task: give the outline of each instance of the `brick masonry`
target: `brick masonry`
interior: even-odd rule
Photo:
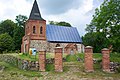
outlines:
[[[103,71],[108,72],[110,72],[110,50],[106,48],[105,48],[103,49],[102,50],[102,56],[103,54],[102,61],[102,67]]]
[[[62,48],[61,47],[57,47],[56,49],[55,47],[55,71],[58,72],[63,72],[63,67],[62,54]]]
[[[94,71],[93,66],[93,48],[91,46],[87,46],[86,48],[85,46],[85,72],[93,72]]]
[[[46,52],[44,51],[39,51],[39,71],[45,71],[46,61]]]
[[[26,22],[25,29],[25,34],[26,36],[30,36],[30,39],[33,40],[46,40],[46,21],[38,20],[29,20]],[[43,32],[44,33],[40,34],[40,29],[41,25],[43,28]],[[33,33],[33,29],[34,25],[36,29],[35,28],[35,33]]]

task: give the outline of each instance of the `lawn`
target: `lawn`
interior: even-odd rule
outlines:
[[[18,68],[14,66],[4,62],[0,62],[0,67],[4,67],[4,68],[3,72],[1,69],[0,72],[1,76],[0,74],[0,80],[18,80],[29,79],[33,77],[37,77],[35,76],[40,77],[42,76],[39,71],[29,71],[18,69]]]
[[[114,62],[119,62],[120,64],[120,53],[111,53],[110,56],[110,60]]]
[[[71,55],[67,55],[66,58],[68,62],[73,61],[77,61],[78,58],[81,58],[79,59],[84,60],[84,53],[77,53],[79,54]],[[119,62],[120,64],[120,53],[110,53],[110,61],[113,62]],[[93,53],[93,59],[95,59],[101,61],[102,59],[102,54],[100,53]]]
[[[0,78],[0,80],[36,80],[34,79],[39,80],[120,80],[120,73],[107,73],[103,72],[99,66],[99,64],[95,64],[94,67],[95,71],[92,73],[88,73],[84,72],[84,63],[82,62],[64,62],[63,64],[63,68],[64,72],[60,73],[58,72],[54,72],[54,65],[50,65],[46,67],[48,67],[47,70],[49,67],[49,71],[44,72],[30,71],[20,70],[17,68],[9,64],[2,62],[0,62],[0,66],[5,66],[5,68],[3,72],[0,72],[1,73]]]
[[[84,53],[77,53],[79,54],[71,55],[63,54],[63,58],[67,58],[68,63],[70,61],[77,61],[78,57],[79,58],[83,60],[84,60]],[[31,55],[33,56],[31,56],[27,54],[28,55],[21,53],[19,54],[14,54],[16,55],[12,54],[10,55],[13,55],[19,58],[27,60],[36,61],[38,60],[38,52],[36,56]],[[120,53],[110,53],[110,61],[115,62],[120,62]],[[98,60],[102,60],[102,54],[100,53],[93,53],[93,58]],[[46,59],[54,58],[54,53],[46,53]]]
[[[46,64],[46,72],[32,71],[21,70],[9,64],[4,62],[0,62],[0,66],[4,66],[5,67],[3,71],[0,70],[0,80],[36,80],[34,79],[39,80],[120,80],[120,73],[106,73],[102,71],[100,64],[100,62],[98,62],[95,64],[94,65],[94,70],[96,70],[92,73],[88,73],[84,72],[84,54],[82,53],[78,53],[80,54],[70,55],[64,55],[65,58],[66,56],[66,62],[63,62],[63,68],[64,72],[60,73],[56,72],[54,72],[54,64]],[[110,56],[110,60],[116,62],[116,61],[120,61],[120,56],[119,56],[120,54],[116,53],[111,53]],[[13,55],[20,58],[32,60],[37,60],[38,58],[35,59],[34,56],[30,57],[28,56],[30,55],[16,54],[17,55],[11,54],[12,55]],[[102,59],[102,54],[96,53],[94,53],[93,56],[93,58],[100,60]],[[50,53],[47,53],[46,57],[47,59],[50,58],[54,58],[54,54]],[[82,60],[79,63],[78,59]]]
[[[36,56],[32,55],[30,56],[28,53],[26,54],[21,53],[15,56],[21,59],[29,60],[34,61],[38,61],[38,56],[39,54],[37,52]],[[54,58],[54,53],[46,53],[46,59]],[[68,54],[63,54],[63,58],[65,58],[67,55]]]
[[[79,54],[72,55],[68,55],[66,56],[66,60],[69,62],[73,61],[77,61],[79,59],[83,61],[84,59],[84,53],[77,53]],[[101,60],[102,58],[102,54],[98,53],[94,53],[93,56],[94,59]]]

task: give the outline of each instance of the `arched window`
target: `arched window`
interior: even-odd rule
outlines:
[[[41,25],[40,30],[40,34],[44,33],[43,32],[43,27]]]
[[[33,26],[33,32],[35,35],[36,31],[35,26]]]
[[[56,44],[56,47],[60,47],[60,44]]]

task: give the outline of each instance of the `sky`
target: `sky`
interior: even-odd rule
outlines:
[[[94,15],[95,9],[100,6],[103,2],[105,0],[37,0],[40,11],[40,12],[42,16],[47,22],[48,25],[48,21],[58,21],[56,22],[64,21],[70,23],[72,26],[77,28],[80,35],[81,36],[85,35],[86,31],[85,32],[86,24],[89,24],[92,19],[92,15]],[[20,14],[29,17],[33,4],[34,0],[0,0],[0,21],[7,20],[5,19],[10,19],[14,21],[15,21],[16,16]]]

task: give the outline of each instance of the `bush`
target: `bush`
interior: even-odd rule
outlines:
[[[14,43],[12,38],[9,34],[5,33],[4,34],[0,34],[0,52],[7,51],[5,50],[11,51],[9,50],[14,50]]]

